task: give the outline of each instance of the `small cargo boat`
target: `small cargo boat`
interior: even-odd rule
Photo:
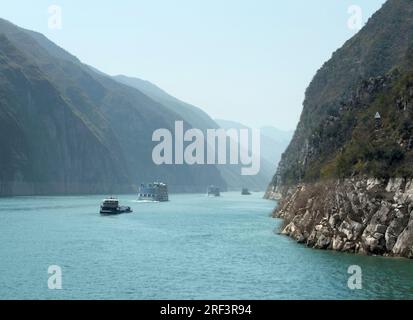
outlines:
[[[125,213],[129,213],[133,212],[131,208],[128,206],[121,206],[119,205],[119,201],[117,198],[109,197],[111,198],[104,199],[101,205],[100,210],[100,214],[103,215],[115,215]]]

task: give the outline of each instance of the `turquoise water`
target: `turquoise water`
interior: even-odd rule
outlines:
[[[226,193],[220,198],[208,198],[203,195],[171,195],[170,203],[138,203],[133,196],[120,196],[122,204],[131,206],[135,213],[103,218],[97,213],[102,196],[75,197],[31,197],[0,199],[0,298],[5,299],[230,299],[405,299],[413,299],[413,261],[408,260],[358,256],[309,249],[297,244],[286,237],[275,234],[274,230],[280,222],[269,217],[275,203],[270,201],[262,200],[262,194],[243,197],[236,193]],[[351,291],[347,285],[348,275],[347,270],[350,265],[359,265],[363,271],[363,290]],[[63,290],[49,290],[47,284],[48,277],[47,270],[50,265],[59,265],[62,269]]]

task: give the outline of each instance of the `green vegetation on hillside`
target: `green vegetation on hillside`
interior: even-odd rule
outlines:
[[[412,176],[412,92],[413,36],[413,0],[388,0],[378,12],[374,14],[362,30],[333,54],[331,59],[318,71],[307,90],[302,115],[293,139],[283,156],[276,174],[273,179],[272,186],[292,185],[304,181],[315,181],[321,178],[348,177],[358,174],[379,177],[402,176]],[[380,128],[376,128],[375,116],[378,111],[382,116]]]
[[[342,178],[357,175],[365,175],[380,178],[386,178],[398,176],[403,177],[413,177],[413,168],[412,164],[413,156],[413,72],[397,80],[377,96],[367,107],[359,106],[346,112],[343,116],[355,119],[355,123],[341,133],[347,131],[350,135],[344,145],[329,157],[327,161],[323,163],[320,169],[320,178],[338,177]],[[375,116],[378,111],[382,118],[376,121]]]

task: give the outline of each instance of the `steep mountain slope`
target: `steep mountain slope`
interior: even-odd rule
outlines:
[[[175,112],[189,123],[195,128],[209,128],[211,129],[218,128],[217,124],[211,119],[209,115],[199,108],[184,102],[172,96],[157,86],[148,81],[122,75],[112,77],[119,82],[137,89],[146,95],[164,106],[173,112]]]
[[[412,70],[413,26],[413,2],[406,0],[388,0],[359,33],[347,42],[317,73],[307,90],[302,116],[293,139],[284,155],[267,193],[268,198],[278,198],[281,194],[282,200],[274,215],[286,219],[283,232],[310,246],[353,252],[396,255],[413,257],[413,233],[411,227],[413,220],[411,188],[413,153],[413,102]]]
[[[60,98],[85,127],[96,137],[97,143],[105,152],[96,153],[96,147],[85,148],[82,152],[73,150],[69,155],[53,149],[58,145],[66,146],[66,141],[61,141],[59,136],[53,141],[47,144],[51,153],[57,153],[59,158],[53,163],[74,180],[71,185],[75,186],[79,176],[87,173],[70,174],[65,171],[64,161],[68,157],[74,161],[87,162],[92,161],[96,167],[93,177],[93,189],[84,188],[56,189],[50,187],[30,191],[27,193],[69,193],[102,192],[121,192],[126,189],[118,187],[117,179],[125,180],[129,192],[135,191],[132,185],[147,181],[160,180],[166,181],[170,186],[172,191],[204,191],[206,185],[211,184],[226,186],[218,170],[213,166],[189,166],[185,165],[169,166],[156,166],[152,160],[152,150],[155,144],[152,140],[152,134],[156,129],[163,128],[173,130],[175,121],[179,119],[179,115],[148,97],[138,90],[121,84],[83,64],[76,58],[55,45],[42,35],[34,32],[22,29],[4,20],[0,20],[0,31],[13,47],[25,56],[27,61],[38,69],[45,79],[51,84],[56,96]],[[51,169],[49,174],[44,174],[49,169],[45,166],[42,171],[33,164],[46,165],[37,153],[34,160],[25,162],[38,178],[30,178],[27,174],[19,175],[23,184],[27,181],[37,182],[45,180],[43,184],[51,186],[58,180]],[[73,144],[83,144],[86,137],[76,124],[71,124],[66,117],[50,119],[50,125],[60,128],[70,125],[77,139]],[[2,109],[13,109],[15,101],[13,92],[8,91],[9,86],[5,85],[3,95],[9,100],[1,105]],[[35,118],[20,117],[20,127],[29,128],[29,121],[40,126],[46,115],[42,114]],[[6,70],[1,75],[5,84],[13,82],[12,74]],[[17,64],[17,70],[21,68],[17,55],[8,55],[9,64]],[[29,88],[21,87],[19,93],[21,97],[28,96]],[[50,94],[48,87],[38,93],[40,99]],[[48,102],[48,107],[55,111],[58,102]],[[30,111],[32,107],[27,100],[21,103]],[[28,132],[26,138],[30,140],[35,137]],[[40,153],[45,156],[49,153]],[[21,194],[17,191],[12,194]]]
[[[129,188],[130,183],[123,168],[114,164],[124,161],[116,152],[120,148],[115,142],[111,145],[101,143],[101,137],[108,134],[96,128],[91,129],[69,104],[63,99],[58,91],[43,72],[9,41],[4,35],[0,35],[0,122],[1,134],[0,143],[2,150],[0,158],[0,167],[1,195],[56,193],[76,193],[105,191],[110,192],[114,188],[124,192]]]
[[[307,90],[302,115],[293,139],[286,152],[280,164],[277,174],[274,178],[273,185],[281,185],[292,184],[302,181],[309,181],[319,178],[321,174],[319,163],[325,161],[332,148],[337,149],[341,146],[342,142],[332,138],[329,144],[320,144],[319,133],[322,122],[336,117],[341,107],[351,98],[352,92],[363,81],[373,77],[383,76],[397,65],[402,65],[406,58],[406,52],[412,44],[413,32],[412,3],[408,0],[389,0],[368,22],[363,29],[340,49],[334,53],[332,57],[317,73]]]

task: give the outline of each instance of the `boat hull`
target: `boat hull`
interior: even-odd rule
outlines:
[[[139,201],[143,201],[160,202],[168,202],[169,200],[168,196],[159,196],[151,197],[139,196],[138,199]]]
[[[101,208],[100,213],[102,215],[117,215],[125,213],[131,213],[133,212],[131,208],[129,207],[120,207],[118,208],[113,208],[115,209],[109,208]]]
[[[165,202],[169,201],[168,188],[166,184],[158,182],[157,182],[152,183],[147,185],[143,184],[142,183],[138,191],[138,200],[141,201],[161,202]]]

